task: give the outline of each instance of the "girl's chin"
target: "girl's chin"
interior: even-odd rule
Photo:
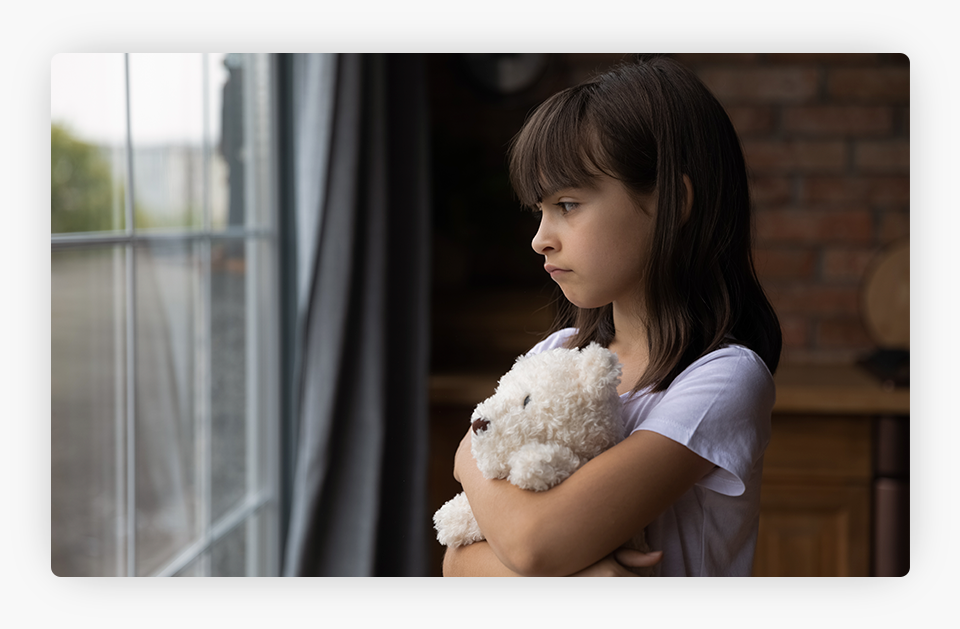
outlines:
[[[610,302],[599,302],[588,299],[580,295],[571,294],[564,290],[564,295],[569,302],[575,306],[582,309],[592,309],[601,307],[606,305]]]

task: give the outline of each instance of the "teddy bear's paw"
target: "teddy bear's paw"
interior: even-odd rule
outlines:
[[[581,464],[581,459],[569,448],[556,444],[547,444],[535,443],[526,445],[510,457],[510,473],[508,477],[509,481],[520,488],[537,491],[543,491],[560,483],[576,470]]]
[[[449,547],[468,545],[485,539],[474,517],[466,496],[462,492],[445,503],[433,516],[434,525],[437,532],[437,539],[443,545]]]

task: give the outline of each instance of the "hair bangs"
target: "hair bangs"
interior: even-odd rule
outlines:
[[[559,92],[539,106],[531,115],[511,143],[509,165],[511,183],[521,203],[526,207],[535,208],[546,196],[564,188],[589,186],[604,171],[602,149],[596,130],[589,117],[589,100],[584,85]]]

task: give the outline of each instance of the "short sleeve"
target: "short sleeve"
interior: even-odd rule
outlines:
[[[773,379],[762,360],[753,352],[741,346],[730,346],[711,353],[695,362],[675,379],[634,430],[649,430],[663,435],[685,446],[718,466],[699,482],[700,486],[731,496],[741,495],[752,470],[767,446],[770,436],[770,418],[775,396]]]

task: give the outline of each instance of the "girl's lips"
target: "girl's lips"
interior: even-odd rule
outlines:
[[[569,270],[554,266],[555,265],[545,264],[544,267],[545,271],[553,277],[555,278],[560,275],[567,273]]]

